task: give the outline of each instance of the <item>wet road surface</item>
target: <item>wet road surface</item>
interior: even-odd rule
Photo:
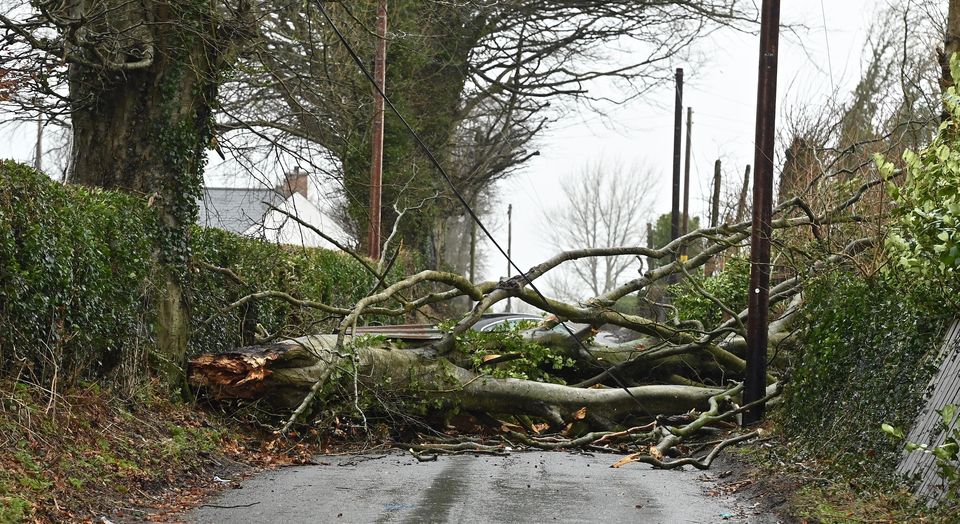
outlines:
[[[261,474],[243,483],[241,489],[229,489],[186,517],[188,521],[204,523],[236,522],[329,523],[373,522],[378,523],[595,522],[678,523],[745,522],[776,522],[772,517],[747,516],[733,498],[708,497],[703,491],[713,483],[703,481],[703,473],[695,470],[673,471],[652,470],[648,465],[630,464],[615,470],[608,466],[620,457],[606,454],[590,455],[561,452],[518,452],[505,457],[468,455],[442,456],[435,462],[419,462],[411,456],[392,451],[384,454],[318,457],[322,465],[287,468]]]

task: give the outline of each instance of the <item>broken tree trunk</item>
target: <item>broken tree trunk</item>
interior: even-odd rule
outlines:
[[[570,421],[578,410],[586,408],[589,413],[610,421],[621,421],[632,416],[647,417],[662,414],[681,414],[693,409],[707,409],[710,397],[721,393],[722,389],[677,385],[655,385],[626,388],[582,388],[525,380],[484,376],[454,365],[444,358],[432,358],[416,350],[392,349],[385,343],[370,346],[345,344],[346,351],[336,352],[336,335],[317,335],[290,340],[270,345],[245,348],[229,353],[200,355],[190,361],[190,383],[218,399],[262,399],[277,407],[288,409],[295,407],[311,392],[319,396],[314,402],[323,402],[322,391],[336,380],[357,381],[367,387],[424,400],[438,400],[466,410],[500,414],[540,416],[555,426]]]

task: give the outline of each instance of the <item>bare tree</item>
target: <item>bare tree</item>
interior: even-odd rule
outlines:
[[[890,197],[882,187],[875,186],[858,195],[860,181],[876,176],[875,155],[879,154],[902,167],[901,160],[904,150],[921,148],[929,142],[936,130],[940,114],[940,72],[936,50],[942,44],[946,5],[910,0],[885,6],[875,17],[864,44],[861,78],[850,94],[839,93],[814,105],[787,110],[786,125],[780,135],[785,160],[779,179],[779,202],[787,202],[800,197],[809,209],[794,208],[793,216],[812,216],[856,196],[858,212],[883,218],[891,209]],[[886,220],[862,221],[857,226],[813,228],[781,233],[776,240],[782,248],[774,264],[780,277],[802,270],[810,256],[809,249],[837,249],[857,237],[883,237]],[[871,257],[866,258],[860,269],[865,272],[876,271],[885,261],[877,245]]]
[[[563,201],[560,207],[549,210],[545,215],[548,244],[557,251],[618,246],[640,246],[644,244],[645,234],[644,225],[652,214],[655,180],[650,171],[639,167],[626,167],[621,163],[601,162],[584,167],[562,181]],[[617,287],[630,267],[640,268],[638,258],[631,256],[606,256],[573,261],[566,264],[568,282],[554,281],[556,291],[566,288],[565,296],[575,289],[584,287],[596,297]]]

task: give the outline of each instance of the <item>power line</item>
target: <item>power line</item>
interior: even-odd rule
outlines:
[[[828,68],[832,91],[836,91],[836,83],[835,85],[832,69],[832,62],[830,44],[825,13],[824,2],[820,0],[821,13],[822,17],[824,31],[824,35],[826,46],[826,50],[828,62]]]
[[[324,8],[322,0],[315,0],[319,10],[364,75],[391,110],[398,118],[417,143],[418,147],[427,155],[428,159],[437,169],[463,207],[483,232],[491,241],[498,250],[519,273],[524,274],[510,259],[506,252],[482,222],[462,194],[457,188],[448,174],[432,151],[413,128],[369,72],[362,60],[349,43],[346,38]]]

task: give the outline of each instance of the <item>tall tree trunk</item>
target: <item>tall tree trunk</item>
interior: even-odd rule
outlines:
[[[161,231],[156,255],[165,274],[157,315],[157,360],[163,379],[176,388],[186,383],[184,369],[189,317],[183,298],[182,284],[189,250],[188,226],[196,220],[206,148],[211,139],[211,118],[221,69],[226,62],[224,36],[218,34],[215,6],[193,2],[150,3],[115,6],[116,14],[108,30],[118,35],[138,29],[137,39],[118,52],[120,62],[135,53],[145,54],[148,48],[152,58],[148,66],[120,71],[115,67],[74,64],[70,65],[74,166],[70,181],[84,185],[128,191],[145,196],[157,210]]]

